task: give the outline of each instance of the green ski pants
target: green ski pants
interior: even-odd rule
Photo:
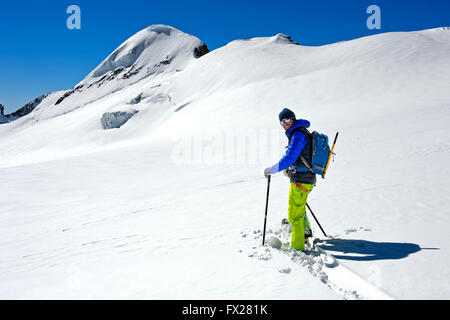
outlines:
[[[290,185],[289,197],[288,212],[288,220],[292,226],[291,243],[291,247],[297,250],[304,250],[305,240],[304,229],[310,229],[310,224],[306,214],[306,205],[307,197],[311,190],[313,189],[314,185],[310,184],[299,183],[291,182]]]

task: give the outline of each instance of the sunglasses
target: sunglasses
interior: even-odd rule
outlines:
[[[289,124],[290,123],[292,119],[282,119],[280,122],[281,125],[285,124]]]

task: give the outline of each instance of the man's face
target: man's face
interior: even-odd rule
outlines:
[[[280,122],[285,131],[288,131],[292,126],[294,122],[293,119],[282,119],[281,122]]]

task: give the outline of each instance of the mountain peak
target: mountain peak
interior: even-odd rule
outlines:
[[[183,58],[177,60],[189,60],[189,58],[196,58],[195,49],[207,46],[201,41],[195,37],[170,26],[159,24],[154,24],[138,32],[127,40],[121,45],[96,68],[93,71],[89,76],[94,77],[100,77],[111,71],[115,70],[119,67],[129,67],[134,65],[136,69],[147,65],[150,72],[155,71],[155,72],[171,68],[163,67],[168,65],[177,57],[181,55]],[[154,67],[159,67],[156,71]]]
[[[291,36],[281,33],[279,33],[269,39],[273,40],[271,41],[282,43],[286,43],[291,44],[293,43],[298,44],[298,42],[294,42],[291,38]]]
[[[112,92],[120,90],[149,76],[170,72],[176,72],[181,70],[191,62],[209,52],[206,44],[196,37],[185,33],[173,27],[160,24],[154,24],[138,32],[125,41],[81,81],[78,85],[64,93],[54,104],[58,105],[63,102],[76,108],[81,105],[92,102],[88,97],[86,101],[81,99],[79,93],[94,89],[96,98],[100,98]]]

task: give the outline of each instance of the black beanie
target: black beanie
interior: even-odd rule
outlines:
[[[294,112],[293,112],[287,108],[284,108],[279,114],[279,120],[281,121],[283,119],[296,119],[295,116]]]

